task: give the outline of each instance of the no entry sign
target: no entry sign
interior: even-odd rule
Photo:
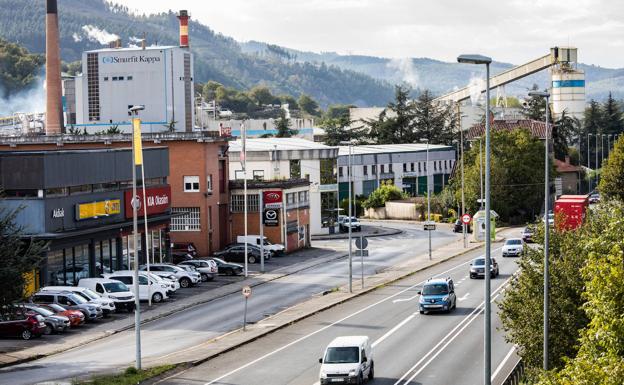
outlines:
[[[471,216],[469,214],[466,214],[462,215],[462,222],[465,224],[469,224],[471,220]]]

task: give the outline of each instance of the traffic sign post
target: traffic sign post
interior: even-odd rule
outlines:
[[[242,289],[242,296],[243,294],[245,300],[244,309],[243,329],[244,332],[246,329],[247,306],[248,300],[252,293],[251,287],[249,286],[244,286]]]
[[[471,219],[472,219],[470,215],[466,213],[467,214],[462,215],[462,222],[467,225],[470,223]]]
[[[428,221],[424,223],[423,228],[424,231],[431,231],[436,230],[436,223],[432,221]]]
[[[356,238],[355,242],[357,250],[356,251],[356,257],[358,254],[361,258],[361,287],[363,290],[364,286],[364,267],[363,258],[364,256],[368,256],[368,250],[366,250],[366,249],[368,245],[368,239],[363,236],[358,237],[360,238]]]

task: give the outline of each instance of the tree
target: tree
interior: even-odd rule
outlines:
[[[583,156],[582,161],[583,165],[588,165],[591,169],[595,158],[595,150],[596,148],[593,144],[592,138],[587,136],[589,134],[594,135],[600,132],[600,131],[603,126],[604,117],[599,103],[592,99],[589,103],[588,107],[584,110],[583,127],[581,134],[580,143]],[[598,168],[596,164],[593,168]],[[595,135],[593,139],[595,140]]]
[[[224,86],[222,84],[212,80],[205,83],[202,88],[202,95],[206,101],[216,100],[217,96],[217,89]]]
[[[620,107],[617,102],[612,96],[611,92],[610,92],[607,99],[604,103],[602,108],[603,118],[603,127],[602,132],[606,134],[621,134],[624,130],[624,118]]]
[[[0,89],[0,97],[4,97],[13,93],[18,92],[32,85],[37,78],[40,68],[44,62],[44,55],[30,54],[26,49],[19,45],[11,43],[0,38],[0,85],[3,85]]]
[[[30,239],[25,239],[24,229],[15,223],[16,218],[19,210],[9,211],[0,208],[0,259],[2,262],[0,265],[0,312],[9,309],[12,304],[23,299],[26,282],[26,275],[32,272],[40,266],[43,259],[42,255],[48,244]]]
[[[416,142],[423,139],[428,139],[429,143],[451,145],[453,141],[453,133],[458,123],[457,117],[452,106],[435,102],[434,98],[430,91],[424,90],[414,102],[413,107],[414,111],[413,116],[413,132],[411,142]]]
[[[319,107],[318,103],[309,96],[305,94],[301,94],[298,100],[298,105],[300,110],[311,115],[315,116],[319,116]]]
[[[248,93],[249,97],[256,102],[259,106],[264,105],[274,104],[280,100],[274,96],[271,92],[268,87],[264,86],[254,86]]]
[[[285,110],[284,112],[283,108],[280,112],[280,118],[276,122],[276,126],[277,134],[274,136],[281,138],[291,137],[296,134],[296,130],[290,129],[291,122],[286,116]]]
[[[554,123],[552,127],[552,134],[554,153],[555,158],[563,161],[569,153],[568,146],[579,133],[580,122],[576,118],[570,117],[564,110],[559,118]]]
[[[365,208],[372,208],[383,207],[387,201],[406,199],[409,196],[396,186],[389,181],[387,182],[383,182],[377,189],[372,192],[369,196],[361,205]]]
[[[601,176],[599,186],[599,190],[604,197],[608,199],[617,199],[624,202],[624,137],[620,137],[615,143],[613,149],[610,153],[601,171]]]
[[[293,96],[287,94],[283,94],[279,96],[279,99],[282,104],[288,104],[290,110],[295,110],[299,108],[297,101]]]
[[[539,121],[545,121],[546,99],[539,96],[532,96],[526,101],[526,105],[524,109],[523,114],[526,118]],[[537,91],[539,88],[537,84],[533,84],[531,91]]]

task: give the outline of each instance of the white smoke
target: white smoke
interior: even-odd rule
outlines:
[[[134,43],[138,43],[142,42],[143,39],[138,37],[132,36],[130,36],[129,38],[129,42],[130,41]]]
[[[472,106],[476,106],[481,98],[482,92],[485,88],[485,82],[483,78],[473,76],[470,80],[468,86],[470,94],[470,98]]]
[[[28,89],[18,93],[13,93],[4,98],[4,91],[0,86],[0,117],[10,116],[18,112],[25,113],[38,113],[45,112],[46,108],[45,99],[45,84],[44,82],[45,76],[40,76],[33,86]]]
[[[85,25],[81,27],[85,34],[85,37],[90,41],[94,42],[98,42],[103,45],[107,44],[120,38],[115,34],[109,32],[92,25]]]
[[[81,42],[83,39],[83,37],[77,33],[74,32],[72,35],[73,40],[76,42]]]
[[[401,78],[401,80],[409,85],[413,88],[417,88],[419,83],[419,76],[417,71],[414,66],[412,58],[394,58],[387,63],[387,67],[398,72]]]

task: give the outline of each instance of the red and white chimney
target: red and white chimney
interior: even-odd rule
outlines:
[[[58,22],[57,5],[57,0],[47,0],[46,29],[46,116],[45,131],[47,135],[61,134],[63,126],[62,95],[61,72],[61,65]]]
[[[190,18],[187,10],[180,10],[178,16],[179,22],[180,44],[179,42],[180,47],[187,48],[189,47],[189,33],[188,22]]]

